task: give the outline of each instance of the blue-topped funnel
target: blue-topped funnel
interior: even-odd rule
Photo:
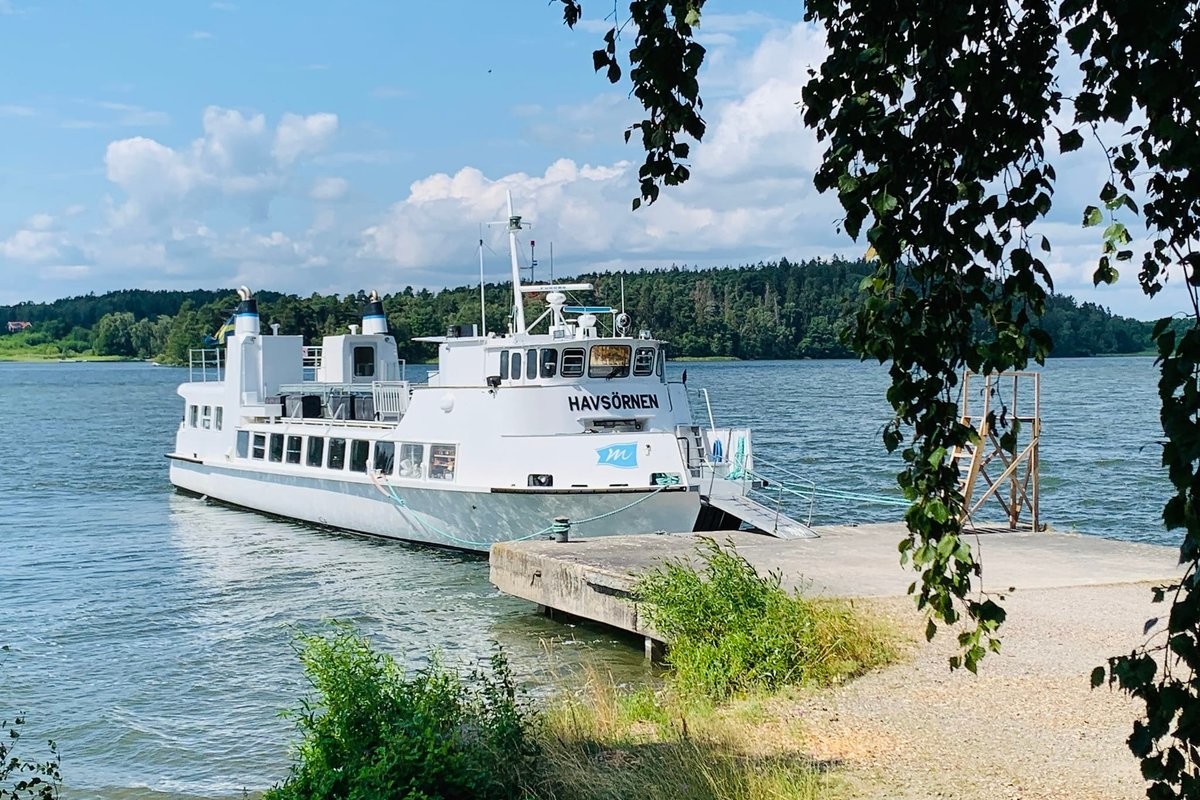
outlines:
[[[254,336],[260,334],[260,320],[257,307],[257,303],[248,287],[242,286],[238,288],[240,302],[235,313],[235,335],[239,337]]]
[[[362,318],[362,332],[367,335],[387,333],[387,322],[381,301],[377,292],[373,290],[368,297],[368,302],[363,311]]]

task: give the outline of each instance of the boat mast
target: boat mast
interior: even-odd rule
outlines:
[[[522,334],[526,331],[517,248],[517,233],[522,227],[521,217],[513,213],[513,205],[510,191],[506,191],[508,208],[508,228],[514,302],[514,333]]]
[[[480,291],[481,315],[480,334],[486,337],[487,333],[486,322],[486,305],[484,275],[484,241],[482,235],[482,224],[481,226],[479,244]]]

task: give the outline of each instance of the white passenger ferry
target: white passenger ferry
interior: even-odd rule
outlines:
[[[170,480],[177,488],[229,504],[361,534],[484,551],[494,542],[550,535],[555,518],[567,517],[572,537],[735,528],[742,522],[785,538],[807,535],[806,527],[748,497],[762,485],[754,476],[751,430],[698,425],[692,418],[685,381],[667,378],[665,345],[643,330],[632,336],[628,316],[616,309],[568,304],[568,293],[587,292],[589,284],[521,285],[516,238],[523,224],[510,207],[509,235],[514,295],[508,334],[480,333],[475,326],[451,326],[445,336],[423,338],[438,344],[438,366],[423,383],[409,383],[378,297],[372,294],[359,325],[342,335],[324,337],[321,347],[306,347],[301,336],[262,333],[254,296],[243,286],[233,331],[224,348],[193,351],[190,380],[179,387],[184,412],[170,460]],[[543,295],[546,309],[527,327],[524,315],[525,295]]]

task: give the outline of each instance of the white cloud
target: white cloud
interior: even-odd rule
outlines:
[[[329,144],[337,130],[339,120],[335,114],[321,113],[304,116],[288,113],[283,115],[276,132],[272,152],[277,162],[283,166],[288,166],[301,157],[314,155],[324,149]]]
[[[339,177],[324,177],[316,180],[308,195],[313,199],[321,201],[331,201],[340,199],[346,195],[349,187],[348,181]]]
[[[37,115],[37,111],[32,107],[20,105],[6,104],[0,106],[0,117],[32,117]]]
[[[22,229],[15,232],[8,238],[0,242],[0,257],[24,263],[34,263],[50,261],[60,258],[61,254],[58,245],[58,237],[51,232],[33,229]]]
[[[202,30],[195,30],[191,32],[190,37],[193,40],[208,40],[214,38],[214,36],[211,32]]]
[[[371,95],[377,98],[384,99],[391,99],[407,97],[412,93],[409,90],[395,86],[380,86],[375,88],[371,91]]]
[[[213,106],[205,109],[202,119],[203,135],[186,148],[176,149],[144,136],[110,142],[105,157],[107,178],[124,192],[127,201],[113,212],[114,225],[153,222],[189,213],[199,213],[221,198],[241,198],[254,218],[265,218],[270,199],[285,187],[295,162],[320,152],[332,138],[338,127],[336,114],[295,115],[286,113],[273,131],[262,114],[246,115],[242,112]]]

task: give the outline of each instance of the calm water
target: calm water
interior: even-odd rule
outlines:
[[[0,656],[0,719],[26,710],[29,740],[57,738],[71,797],[227,797],[268,786],[285,774],[291,725],[277,715],[303,695],[304,682],[289,645],[296,630],[312,630],[329,617],[351,621],[404,661],[418,665],[436,650],[452,663],[472,662],[502,644],[527,684],[546,687],[585,660],[627,675],[641,672],[639,649],[602,631],[558,626],[535,616],[528,604],[497,595],[488,582],[485,560],[433,550],[344,537],[175,495],[167,481],[164,453],[170,449],[181,406],[173,390],[186,372],[143,365],[0,365],[0,438],[5,450],[0,476],[0,565],[6,596],[0,639],[11,651]],[[1042,517],[1057,527],[1134,540],[1173,543],[1156,521],[1167,490],[1159,461],[1154,371],[1150,358],[1056,360],[1046,370],[1043,384]],[[853,362],[687,364],[690,389],[710,388],[716,422],[752,424],[757,454],[827,486],[869,494],[889,494],[898,460],[884,455],[877,433],[887,416],[882,369]],[[814,510],[816,523],[897,519],[895,508],[823,503]]]

